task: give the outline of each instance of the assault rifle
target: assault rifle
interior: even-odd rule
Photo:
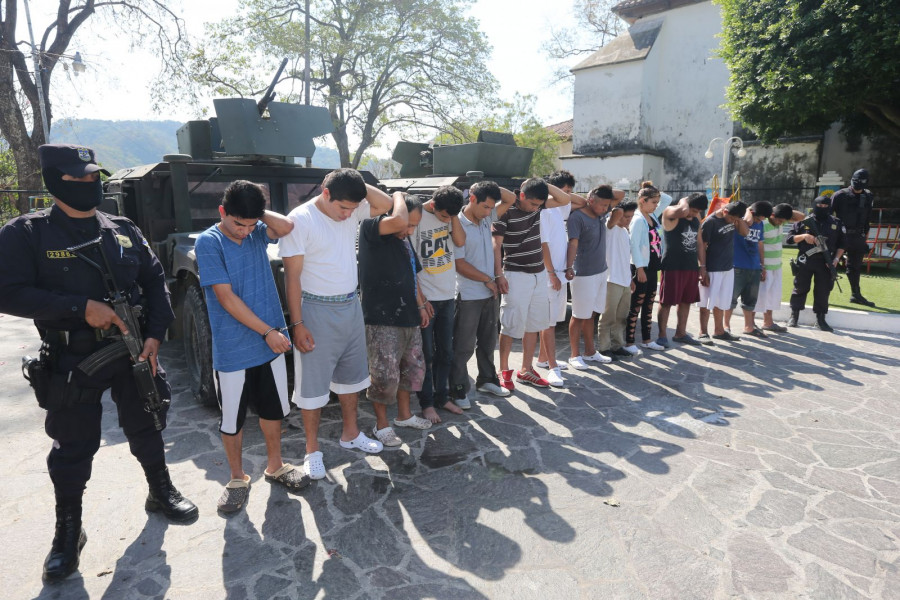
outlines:
[[[832,279],[842,294],[843,291],[839,282],[840,277],[834,264],[833,259],[827,245],[827,238],[820,233],[815,219],[812,215],[800,222],[808,228],[810,232],[816,239],[814,248],[798,257],[798,262],[805,263],[807,257],[821,252]]]
[[[143,401],[145,411],[151,414],[156,430],[162,431],[163,427],[160,417],[160,412],[165,409],[169,401],[161,399],[152,372],[150,361],[138,360],[143,350],[143,339],[139,322],[142,311],[141,306],[131,306],[116,283],[110,264],[103,247],[103,240],[102,236],[92,240],[66,249],[98,270],[102,275],[107,288],[107,298],[116,314],[126,326],[127,335],[117,327],[118,333],[103,333],[103,335],[116,341],[86,357],[77,367],[90,377],[110,363],[125,356],[129,356],[133,363],[132,370],[139,395]],[[96,246],[103,260],[102,266],[83,254],[84,250]]]

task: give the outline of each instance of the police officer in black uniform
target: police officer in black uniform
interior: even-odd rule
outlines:
[[[860,169],[852,174],[850,187],[839,190],[833,194],[831,202],[833,213],[843,224],[846,231],[845,238],[847,262],[847,277],[851,287],[850,302],[874,307],[874,302],[867,300],[860,292],[860,278],[863,260],[868,255],[869,247],[866,242],[870,225],[870,220],[874,198],[872,192],[865,187],[868,183],[869,175],[867,169]]]
[[[829,332],[833,330],[825,320],[828,309],[830,293],[835,283],[823,252],[816,246],[817,234],[826,237],[826,245],[835,268],[843,253],[845,241],[842,222],[830,214],[831,210],[830,198],[821,195],[814,200],[813,217],[815,224],[812,228],[807,220],[797,222],[793,226],[786,240],[787,244],[796,243],[798,247],[798,256],[792,294],[790,298],[791,315],[787,326],[797,327],[800,311],[804,309],[807,295],[813,282],[813,310],[816,315],[818,329]]]
[[[119,423],[127,437],[131,451],[143,467],[150,489],[144,508],[161,512],[174,522],[188,522],[198,517],[197,507],[179,493],[170,480],[165,461],[163,439],[158,427],[165,427],[165,411],[155,417],[146,410],[138,392],[129,356],[119,357],[89,376],[77,367],[82,360],[112,342],[101,334],[112,327],[127,328],[106,300],[109,295],[104,274],[66,249],[100,238],[102,242],[84,251],[85,256],[102,266],[101,244],[117,284],[131,306],[141,304],[144,316],[142,360],[149,361],[159,395],[168,403],[171,393],[158,358],[158,348],[173,317],[163,268],[136,226],[127,219],[97,211],[102,199],[100,168],[91,149],[67,145],[44,145],[39,148],[43,179],[55,202],[51,208],[15,218],[0,229],[0,312],[33,319],[43,342],[39,367],[29,371],[40,404],[47,409],[45,431],[54,442],[46,461],[56,496],[56,528],[51,550],[44,564],[44,579],[57,582],[76,570],[86,538],[82,525],[82,496],[91,473],[92,460],[101,443],[101,394],[108,388],[117,408]]]

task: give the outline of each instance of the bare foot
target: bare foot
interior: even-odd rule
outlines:
[[[454,403],[452,401],[448,401],[442,408],[454,414],[461,415],[463,414],[463,410]]]
[[[428,407],[423,410],[423,418],[430,420],[434,424],[440,423],[441,419],[438,414],[436,410],[432,407]]]

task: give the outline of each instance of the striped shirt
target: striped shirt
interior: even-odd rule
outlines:
[[[782,255],[783,233],[781,227],[772,225],[767,218],[764,222],[763,244],[764,242],[764,265],[766,270],[774,271],[782,268]]]
[[[532,212],[526,212],[515,205],[493,223],[492,230],[494,236],[503,236],[502,246],[504,254],[503,263],[504,270],[531,273],[538,273],[544,270],[542,243],[547,241],[546,236],[542,234],[540,226],[540,210]]]

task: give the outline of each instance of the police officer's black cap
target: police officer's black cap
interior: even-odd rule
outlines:
[[[90,173],[101,172],[109,176],[109,172],[97,165],[94,152],[91,148],[66,144],[46,144],[39,147],[39,156],[42,169],[54,168],[73,177],[81,177]]]
[[[821,195],[815,198],[814,203],[815,205],[822,204],[826,204],[830,205],[832,201],[831,196]]]
[[[868,171],[865,169],[860,169],[855,171],[852,176],[851,181],[857,181],[865,186],[868,183],[869,175]]]

